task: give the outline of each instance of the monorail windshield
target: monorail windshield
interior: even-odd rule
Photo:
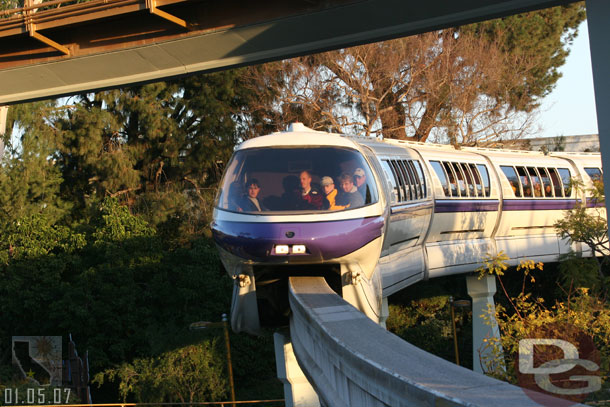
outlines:
[[[349,148],[327,147],[291,147],[289,148],[256,148],[237,151],[230,162],[223,178],[216,202],[217,208],[238,212],[258,213],[262,212],[329,211],[348,210],[376,203],[379,198],[374,177],[369,166],[360,152]]]

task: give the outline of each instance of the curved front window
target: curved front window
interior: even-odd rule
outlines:
[[[366,161],[358,151],[349,148],[327,147],[293,147],[289,148],[261,148],[240,150],[235,153],[228,166],[222,181],[217,200],[217,207],[230,211],[256,213],[262,212],[333,211],[353,209],[377,202],[378,194],[373,175]]]

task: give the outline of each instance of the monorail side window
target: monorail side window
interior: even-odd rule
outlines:
[[[485,165],[483,164],[477,164],[476,166],[480,173],[482,178],[484,189],[484,196],[486,197],[490,197],[490,181],[489,174]]]
[[[411,160],[406,160],[408,161],[404,161],[405,166],[409,175],[411,178],[413,187],[414,199],[420,199],[422,198],[421,194],[421,190],[419,180],[417,176],[417,174],[413,167]]]
[[[569,169],[565,168],[558,168],[557,170],[562,180],[565,197],[570,197],[571,195],[571,188],[570,184],[571,176]]]
[[[413,182],[414,191],[416,198],[414,199],[422,199],[421,188],[420,181],[415,170],[415,169],[411,160],[407,160],[409,161],[405,161],[405,165],[410,175]]]
[[[550,175],[553,186],[554,192],[555,197],[564,197],[562,183],[560,178],[555,168],[549,168]]]
[[[545,197],[553,197],[553,190],[551,184],[550,178],[546,168],[540,167],[537,168],[537,169],[540,175],[542,182],[542,187],[543,193]]]
[[[508,180],[511,187],[513,191],[515,197],[520,197],[522,196],[521,192],[521,188],[518,176],[513,167],[509,166],[499,166]]]
[[[542,197],[542,188],[540,178],[535,168],[531,167],[527,167],[528,172],[530,176],[530,178],[532,182],[533,193],[535,197]]]
[[[405,201],[410,200],[410,193],[408,187],[408,182],[402,169],[400,165],[400,161],[395,160],[391,160],[392,165],[396,172],[398,178],[399,184],[401,187],[401,197],[400,201]]]
[[[390,165],[388,160],[382,160],[381,163],[383,169],[392,186],[392,190],[391,203],[395,203],[399,202],[399,190],[396,177]]]
[[[584,169],[587,174],[588,174],[592,181],[594,181],[594,182],[602,180],[602,174],[600,169],[598,168],[589,168],[585,167]]]
[[[481,181],[481,178],[479,173],[475,165],[476,164],[469,163],[469,167],[474,179],[476,191],[478,196],[481,197],[485,196],[484,193]]]
[[[430,164],[434,170],[442,186],[445,196],[450,196],[450,194],[447,177],[444,169],[439,161],[430,161]]]
[[[516,166],[520,181],[523,191],[523,196],[526,197],[533,197],[532,185],[529,177],[526,171],[525,167],[517,167]]]
[[[421,164],[418,160],[414,160],[411,162],[415,169],[419,178],[420,185],[421,189],[421,195],[422,199],[427,197],[427,193],[426,182],[423,170]]]
[[[461,197],[466,197],[468,196],[465,178],[459,164],[454,162],[450,164],[452,164],[455,171],[457,177],[460,194]]]
[[[470,197],[474,197],[477,195],[476,192],[475,188],[472,174],[467,164],[465,163],[459,163],[461,164],[461,168],[464,174],[466,180],[468,193]]]
[[[403,184],[402,178],[395,164],[395,160],[389,160],[390,167],[392,170],[392,172],[396,181],[397,188],[398,194],[398,202],[400,202],[406,200]]]
[[[406,194],[407,200],[411,200],[415,199],[413,183],[407,170],[405,160],[397,160],[397,166],[401,173],[402,177],[404,181],[404,186],[406,190]]]
[[[457,181],[455,173],[451,165],[447,162],[442,162],[444,168],[448,176],[449,186],[449,195],[454,197],[458,197],[459,195],[458,189],[457,186]]]

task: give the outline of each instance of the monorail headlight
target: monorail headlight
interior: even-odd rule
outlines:
[[[306,252],[306,246],[304,245],[293,245],[292,248],[292,254],[305,254]]]
[[[275,245],[275,254],[288,254],[289,252],[289,246],[287,245]]]
[[[274,249],[273,254],[277,255],[300,254],[306,254],[307,252],[306,246],[301,244],[293,245],[278,244],[274,246]]]

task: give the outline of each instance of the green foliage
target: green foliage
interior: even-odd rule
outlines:
[[[512,54],[533,58],[541,57],[535,68],[526,73],[522,86],[514,92],[505,96],[515,108],[527,110],[537,106],[537,101],[551,92],[561,75],[558,69],[564,64],[569,52],[568,48],[578,33],[578,27],[586,18],[584,1],[567,5],[544,9],[477,23],[467,26],[461,27],[460,31],[471,33],[487,38],[491,41],[502,39],[502,49]]]
[[[455,291],[455,285],[452,279],[448,279],[448,291],[439,287],[443,282],[436,281],[432,283],[419,283],[415,286],[408,288],[403,292],[390,298],[389,311],[389,316],[386,322],[387,329],[417,347],[453,362],[455,361],[451,316],[448,292],[459,295],[463,294]],[[460,361],[463,366],[471,366],[471,341],[469,341],[471,328],[470,321],[470,313],[455,312]]]
[[[567,297],[564,301],[556,300],[549,308],[542,297],[535,297],[529,291],[525,284],[537,282],[532,273],[537,270],[542,271],[543,265],[529,260],[522,261],[516,272],[523,271],[523,282],[520,293],[515,296],[509,296],[502,280],[506,264],[502,265],[507,259],[501,260],[499,256],[488,256],[485,263],[498,265],[500,271],[479,270],[483,273],[495,274],[502,287],[510,308],[497,303],[493,323],[491,313],[483,316],[489,324],[498,323],[501,335],[500,339],[488,338],[485,345],[492,355],[481,362],[486,373],[506,381],[517,383],[516,358],[519,353],[519,340],[529,338],[560,338],[573,342],[581,334],[592,339],[601,356],[601,372],[607,372],[610,367],[610,314],[605,300],[590,294],[589,288],[578,288],[574,290],[574,280],[570,280],[570,291],[566,291]],[[582,259],[571,258],[567,260],[583,265]],[[609,386],[605,382],[599,394],[605,393]],[[566,279],[565,271],[560,267],[561,278]],[[574,264],[564,264],[564,268],[572,268]],[[594,393],[591,398],[597,397]]]
[[[65,226],[49,224],[49,220],[39,214],[21,218],[11,222],[0,231],[0,263],[7,265],[11,259],[17,260],[61,253],[70,253],[76,250],[83,248],[86,244],[84,235],[74,232]]]
[[[508,267],[506,262],[509,258],[504,251],[500,251],[497,255],[493,256],[494,255],[487,254],[483,261],[483,265],[476,270],[479,275],[479,280],[486,274],[502,276]]]
[[[125,363],[114,369],[109,369],[96,375],[93,382],[101,385],[107,380],[112,381],[119,380],[119,391],[124,402],[132,394],[136,402],[189,402],[216,401],[228,398],[228,383],[224,367],[226,363],[224,356],[218,349],[217,340],[212,340],[190,345],[166,352],[155,358],[139,358],[130,363]]]
[[[570,253],[560,258],[558,279],[559,291],[557,297],[560,298],[566,297],[572,291],[580,289],[590,289],[592,293],[601,294],[603,291],[603,285],[598,272],[598,265],[595,259],[582,257],[578,254],[574,253]]]
[[[121,242],[129,239],[141,237],[151,237],[156,234],[154,229],[145,221],[141,218],[131,215],[128,208],[119,204],[116,198],[106,197],[100,206],[101,219],[92,235],[95,243],[106,242]]]
[[[229,311],[232,283],[222,269],[214,246],[208,239],[199,239],[177,248],[166,247],[150,225],[130,213],[114,199],[108,197],[94,212],[90,228],[78,233],[48,221],[41,215],[16,221],[12,229],[4,231],[2,252],[5,260],[0,266],[0,313],[3,317],[3,325],[0,329],[0,366],[10,365],[10,336],[19,334],[72,335],[80,349],[88,349],[92,374],[137,359],[146,359],[178,349],[184,349],[200,340],[201,336],[187,331],[188,323],[201,320],[218,320],[221,314]],[[255,358],[257,346],[264,342],[254,340],[246,352]],[[246,376],[249,366],[236,368],[236,375]],[[266,372],[260,376],[270,377],[266,364],[252,362]],[[11,380],[12,372],[5,371],[2,381]],[[179,363],[172,358],[166,363]],[[110,402],[116,396],[108,396]],[[10,242],[13,248],[10,255]]]
[[[276,375],[276,370],[273,333],[267,330],[262,335],[257,337],[241,334],[231,335],[231,348],[236,394],[237,399],[242,400],[269,399],[280,399],[284,398],[283,387]]]
[[[387,329],[412,344],[420,344],[424,350],[445,358],[449,360],[454,360],[452,340],[451,322],[447,295],[425,299],[413,300],[407,306],[390,305],[390,315],[386,323]]]
[[[490,343],[491,347],[495,352],[497,358],[504,358],[507,370],[497,369],[488,373],[516,384],[515,358],[518,353],[520,339],[536,337],[548,327],[555,326],[574,331],[554,332],[559,337],[565,336],[566,340],[574,339],[579,332],[591,337],[601,356],[601,372],[607,372],[610,367],[610,313],[604,300],[590,294],[587,289],[580,289],[575,292],[565,301],[558,301],[548,308],[540,298],[533,298],[528,294],[522,294],[512,299],[514,306],[513,310],[507,309],[500,305],[496,307],[496,319],[500,328],[501,336],[500,343]],[[603,389],[608,389],[608,384],[604,383]],[[504,352],[500,354],[500,344]]]
[[[62,195],[76,206],[71,214],[77,219],[87,217],[85,207],[107,195],[118,198],[153,224],[180,227],[185,223],[191,223],[191,230],[198,233],[209,220],[209,201],[204,198],[206,188],[213,188],[221,176],[217,162],[228,160],[241,133],[239,112],[247,101],[240,94],[239,70],[231,70],[212,74],[195,76],[172,82],[163,82],[79,96],[71,107],[53,121],[52,126],[58,129],[57,148],[54,155],[64,180],[61,190]],[[203,211],[192,209],[203,205]]]
[[[67,213],[71,205],[59,196],[59,192],[62,179],[60,171],[50,156],[55,148],[55,138],[53,130],[48,124],[48,120],[54,116],[55,109],[54,102],[38,102],[29,104],[11,106],[8,111],[6,149],[1,161],[0,172],[0,226],[18,218],[42,214],[51,222],[57,221]],[[22,132],[20,139],[10,138],[12,133]]]
[[[604,272],[605,269],[610,262],[610,242],[608,238],[608,226],[605,208],[599,207],[587,208],[587,201],[591,201],[595,203],[601,203],[605,202],[603,183],[599,181],[594,182],[593,188],[585,189],[584,185],[580,181],[572,179],[570,187],[575,188],[578,196],[586,196],[585,201],[578,204],[572,209],[564,212],[564,216],[555,223],[554,226],[559,236],[564,239],[567,239],[569,243],[581,243],[587,246],[591,249],[593,257],[597,262],[597,269],[599,280],[602,284],[604,292],[607,290],[608,279]]]

